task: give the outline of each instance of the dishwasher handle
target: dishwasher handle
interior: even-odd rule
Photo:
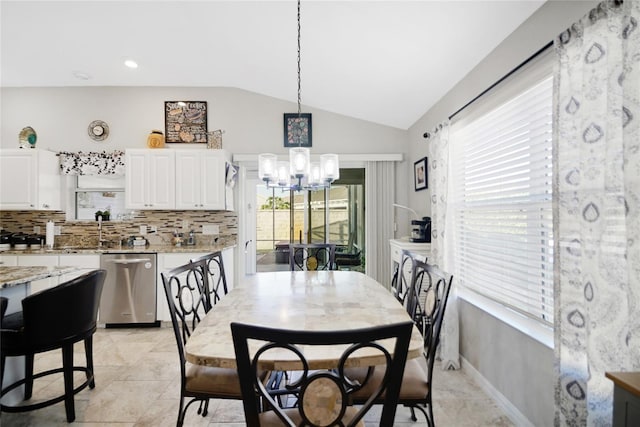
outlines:
[[[131,258],[129,259],[123,259],[107,260],[107,262],[110,262],[116,264],[133,264],[140,263],[149,262],[153,261],[149,258]]]

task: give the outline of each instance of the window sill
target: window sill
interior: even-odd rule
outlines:
[[[553,328],[543,325],[488,298],[467,289],[460,287],[457,289],[458,297],[483,310],[500,320],[551,349],[554,349],[554,333]]]

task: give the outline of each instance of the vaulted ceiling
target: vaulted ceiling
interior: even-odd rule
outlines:
[[[95,86],[150,86],[233,87],[296,102],[297,8],[295,1],[187,1],[104,0],[66,1],[2,1],[0,5],[0,84],[4,87]],[[516,28],[543,4],[544,0],[482,1],[341,1],[303,0],[301,7],[302,107],[313,107],[402,129],[408,128]],[[140,66],[130,70],[122,64],[126,59],[134,59]]]

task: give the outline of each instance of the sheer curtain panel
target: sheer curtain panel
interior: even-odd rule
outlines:
[[[612,425],[612,382],[605,378],[605,371],[640,371],[640,31],[640,1],[620,2],[605,1],[556,39],[554,155],[556,162],[554,185],[556,234],[555,327],[556,406],[555,425],[596,426]]]
[[[453,264],[451,258],[453,241],[449,240],[453,236],[452,223],[448,208],[449,178],[449,121],[447,120],[437,126],[429,140],[429,173],[431,189],[431,213],[432,217],[431,258],[427,260],[429,264],[434,264],[447,273],[453,273]],[[439,358],[443,361],[442,365],[443,369],[460,369],[459,346],[459,326],[456,285],[457,287],[455,274],[448,298],[440,340]]]

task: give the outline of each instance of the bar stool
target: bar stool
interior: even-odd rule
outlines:
[[[64,381],[64,394],[54,398],[28,405],[10,406],[2,404],[0,410],[7,412],[24,412],[38,409],[64,401],[67,421],[72,423],[75,419],[74,395],[87,387],[95,388],[92,352],[92,336],[96,330],[98,309],[106,271],[102,270],[95,270],[81,276],[49,289],[28,296],[22,300],[23,311],[5,316],[2,320],[1,343],[1,362],[0,382],[3,378],[6,357],[25,356],[25,378],[3,388],[0,397],[19,387],[25,385],[24,400],[30,400],[32,393],[34,380],[49,375],[63,373]],[[35,354],[61,348],[63,359],[62,367],[33,374]],[[86,366],[74,366],[73,357],[73,344],[84,340],[86,360]],[[86,372],[86,381],[74,389],[73,376],[74,371]]]

